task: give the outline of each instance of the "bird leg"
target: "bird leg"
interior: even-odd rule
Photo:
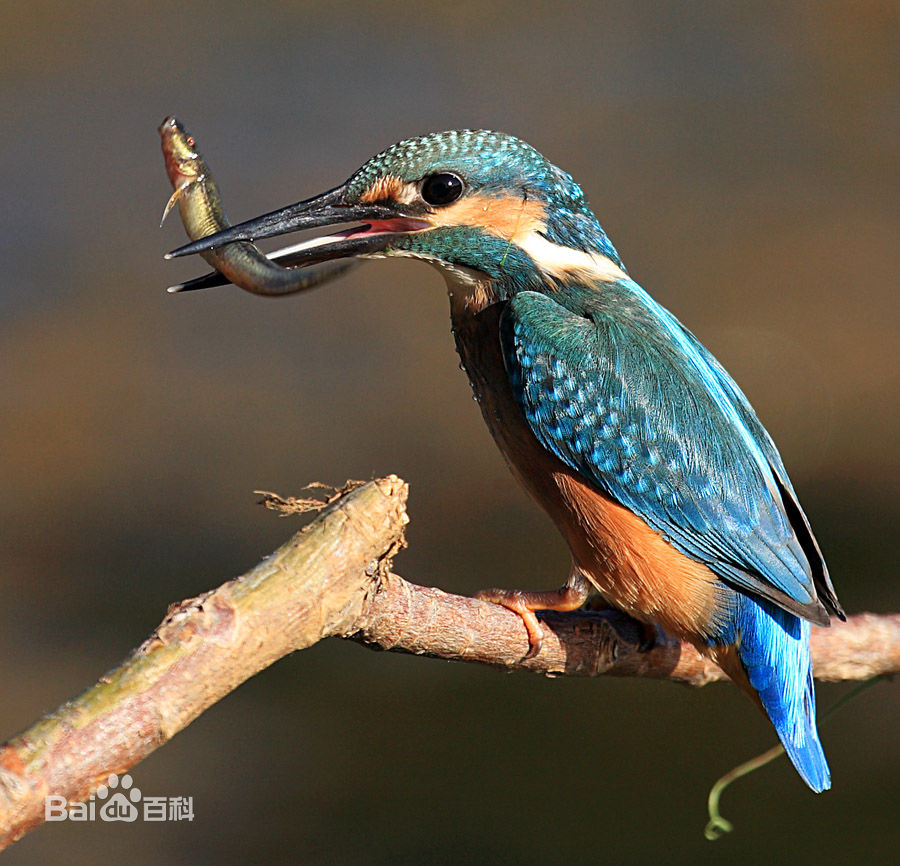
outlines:
[[[541,591],[512,590],[497,588],[485,589],[476,593],[474,598],[498,604],[512,611],[520,616],[527,631],[529,642],[529,649],[523,659],[531,659],[540,652],[543,641],[543,633],[535,611],[540,610],[549,610],[568,612],[581,607],[593,590],[592,584],[579,572],[573,571],[565,585],[555,590]]]

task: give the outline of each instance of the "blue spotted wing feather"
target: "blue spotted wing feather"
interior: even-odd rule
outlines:
[[[576,313],[546,295],[523,291],[509,301],[501,319],[501,340],[507,371],[518,404],[538,441],[616,501],[636,513],[686,555],[705,564],[725,582],[815,622],[827,623],[828,615],[815,586],[828,578],[822,565],[817,574],[798,535],[797,514],[789,515],[783,495],[794,497],[774,446],[733,381],[684,328],[635,284],[627,282],[594,294],[594,302]]]

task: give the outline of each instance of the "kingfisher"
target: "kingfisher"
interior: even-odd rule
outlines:
[[[305,229],[355,224],[280,251],[278,260],[293,267],[349,258],[408,257],[428,262],[446,277],[455,344],[487,426],[515,477],[550,517],[569,546],[573,566],[563,587],[547,592],[491,588],[478,596],[518,612],[529,635],[530,655],[540,650],[541,631],[535,610],[576,610],[593,592],[650,628],[690,642],[715,662],[766,713],[796,770],[814,792],[830,788],[830,772],[817,732],[809,641],[812,624],[827,626],[832,615],[845,619],[818,545],[775,444],[737,384],[698,339],[632,279],[574,179],[516,136],[486,130],[457,130],[405,139],[372,158],[339,187],[183,246],[168,258]]]

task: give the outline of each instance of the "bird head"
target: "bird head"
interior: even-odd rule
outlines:
[[[579,185],[525,142],[504,133],[464,130],[431,134],[399,142],[367,161],[342,185],[313,198],[286,207],[186,245],[169,254],[169,258],[212,249],[237,240],[253,240],[305,229],[356,222],[355,226],[324,237],[317,237],[290,248],[292,264],[316,263],[340,258],[403,256],[425,260],[443,270],[449,279],[469,276],[504,284],[506,294],[556,281],[625,278],[623,264],[589,207]]]

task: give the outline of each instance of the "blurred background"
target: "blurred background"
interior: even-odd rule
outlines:
[[[341,282],[295,299],[264,300],[229,287],[180,297],[165,294],[166,285],[207,272],[201,261],[163,262],[162,254],[185,240],[176,217],[157,228],[169,193],[155,127],[172,112],[196,135],[235,222],[336,186],[369,156],[404,136],[457,127],[490,127],[520,135],[579,180],[633,276],[683,320],[734,374],[779,444],[849,612],[900,610],[896,573],[898,501],[898,149],[900,134],[896,3],[512,3],[118,3],[5,5],[0,41],[2,280],[0,291],[0,734],[12,736],[116,664],[158,624],[168,605],[244,572],[299,527],[257,507],[254,488],[298,495],[305,483],[397,473],[411,483],[409,546],[395,566],[408,579],[467,594],[483,586],[555,588],[568,571],[567,555],[549,523],[516,487],[484,427],[451,343],[444,286],[436,272],[412,262],[368,263]],[[50,825],[32,832],[6,855],[11,863],[350,863],[793,862],[885,861],[897,855],[900,689],[880,683],[821,726],[835,789],[813,797],[783,759],[730,789],[722,807],[737,831],[714,845],[702,839],[707,791],[718,776],[773,744],[775,734],[738,691],[725,685],[696,690],[656,682],[551,680],[367,651],[333,640],[283,660],[229,696],[131,773],[146,796],[193,796],[193,823]],[[823,684],[819,707],[832,705],[848,687]]]

